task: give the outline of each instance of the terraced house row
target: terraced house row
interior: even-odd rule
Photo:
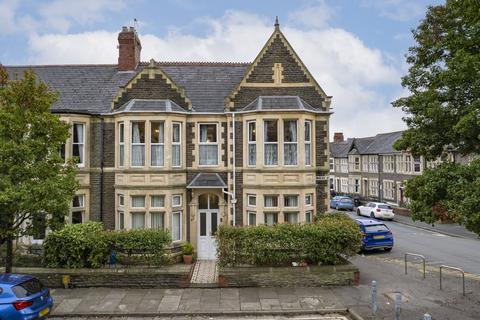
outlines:
[[[63,151],[65,158],[75,157],[79,159],[77,177],[81,186],[72,202],[69,223],[81,223],[89,220],[102,221],[110,229],[160,228],[169,229],[175,242],[190,241],[196,246],[199,258],[212,258],[215,253],[214,234],[221,224],[250,225],[312,221],[314,214],[326,209],[328,194],[328,135],[331,97],[325,94],[293,49],[276,23],[273,33],[252,63],[192,62],[140,62],[141,42],[135,29],[124,27],[118,36],[118,64],[96,65],[6,66],[11,77],[21,76],[30,67],[61,96],[51,110],[72,125],[72,134]]]

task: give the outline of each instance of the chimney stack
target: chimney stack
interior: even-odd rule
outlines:
[[[118,36],[118,47],[119,51],[118,62],[118,71],[130,71],[135,70],[138,65],[140,61],[141,43],[139,39],[138,35],[134,27],[129,27],[123,26],[121,31]]]
[[[335,132],[334,135],[334,141],[332,142],[336,143],[345,141],[344,140],[344,137],[343,132]]]

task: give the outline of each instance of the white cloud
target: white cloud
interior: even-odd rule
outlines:
[[[16,28],[15,13],[18,8],[19,4],[19,0],[4,0],[0,2],[0,32],[9,33],[13,32]]]
[[[318,29],[324,28],[328,27],[328,23],[334,14],[334,9],[326,4],[324,0],[320,0],[313,4],[312,4],[297,11],[292,12],[288,17],[288,22],[294,25],[304,26],[308,28],[312,27]]]
[[[366,7],[370,7],[374,8],[379,11],[381,15],[393,20],[400,21],[406,21],[419,18],[424,14],[426,6],[421,1],[415,0],[362,0],[362,5]]]
[[[323,27],[306,30],[280,26],[296,51],[327,94],[332,95],[334,112],[331,123],[331,131],[344,131],[346,136],[364,136],[403,128],[401,111],[391,108],[389,97],[378,88],[388,88],[392,91],[400,91],[400,62],[398,66],[378,49],[367,47],[358,37],[342,29]],[[208,25],[210,31],[204,36],[193,35],[174,27],[163,37],[151,34],[141,34],[142,48],[142,61],[148,61],[151,57],[158,61],[252,61],[273,31],[273,22],[258,16],[244,12],[230,11],[218,19],[205,19],[201,22]],[[117,32],[96,31],[76,34],[51,34],[32,37],[30,43],[32,63],[116,63],[118,51],[116,47]]]

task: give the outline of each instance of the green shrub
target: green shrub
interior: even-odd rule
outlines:
[[[133,255],[141,256],[141,260],[149,263],[158,264],[165,261],[165,255],[166,247],[171,241],[170,235],[165,231],[152,229],[121,231],[105,231],[102,224],[97,222],[88,222],[83,224],[66,225],[63,229],[50,233],[47,237],[44,243],[44,259],[46,266],[51,267],[82,268],[82,267],[93,268],[98,268],[107,263],[112,250],[127,254],[129,257]]]
[[[283,224],[270,227],[266,226],[260,226],[239,228],[226,226],[222,226],[217,234],[219,264],[223,266],[240,264],[278,266],[290,265],[292,261],[305,261],[311,264],[337,264],[344,263],[344,259],[354,255],[358,252],[361,244],[361,236],[360,231],[356,223],[347,217],[334,215],[324,215],[315,224]]]
[[[182,251],[183,255],[192,255],[194,251],[194,249],[193,245],[188,242],[187,242],[182,245]]]

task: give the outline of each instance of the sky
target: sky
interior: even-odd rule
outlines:
[[[404,59],[409,47],[414,44],[411,32],[425,15],[428,5],[440,4],[438,0],[249,0],[234,1],[228,0],[136,0],[0,0],[0,63],[5,65],[46,64],[90,64],[117,63],[117,36],[122,26],[133,26],[135,18],[142,45],[141,60],[172,61],[219,61],[252,62],[273,31],[275,16],[279,16],[280,28],[317,81],[327,94],[333,96],[330,132],[343,132],[346,137],[361,137],[405,129],[403,111],[391,107],[391,102],[409,93],[401,85],[401,78],[409,69]]]

